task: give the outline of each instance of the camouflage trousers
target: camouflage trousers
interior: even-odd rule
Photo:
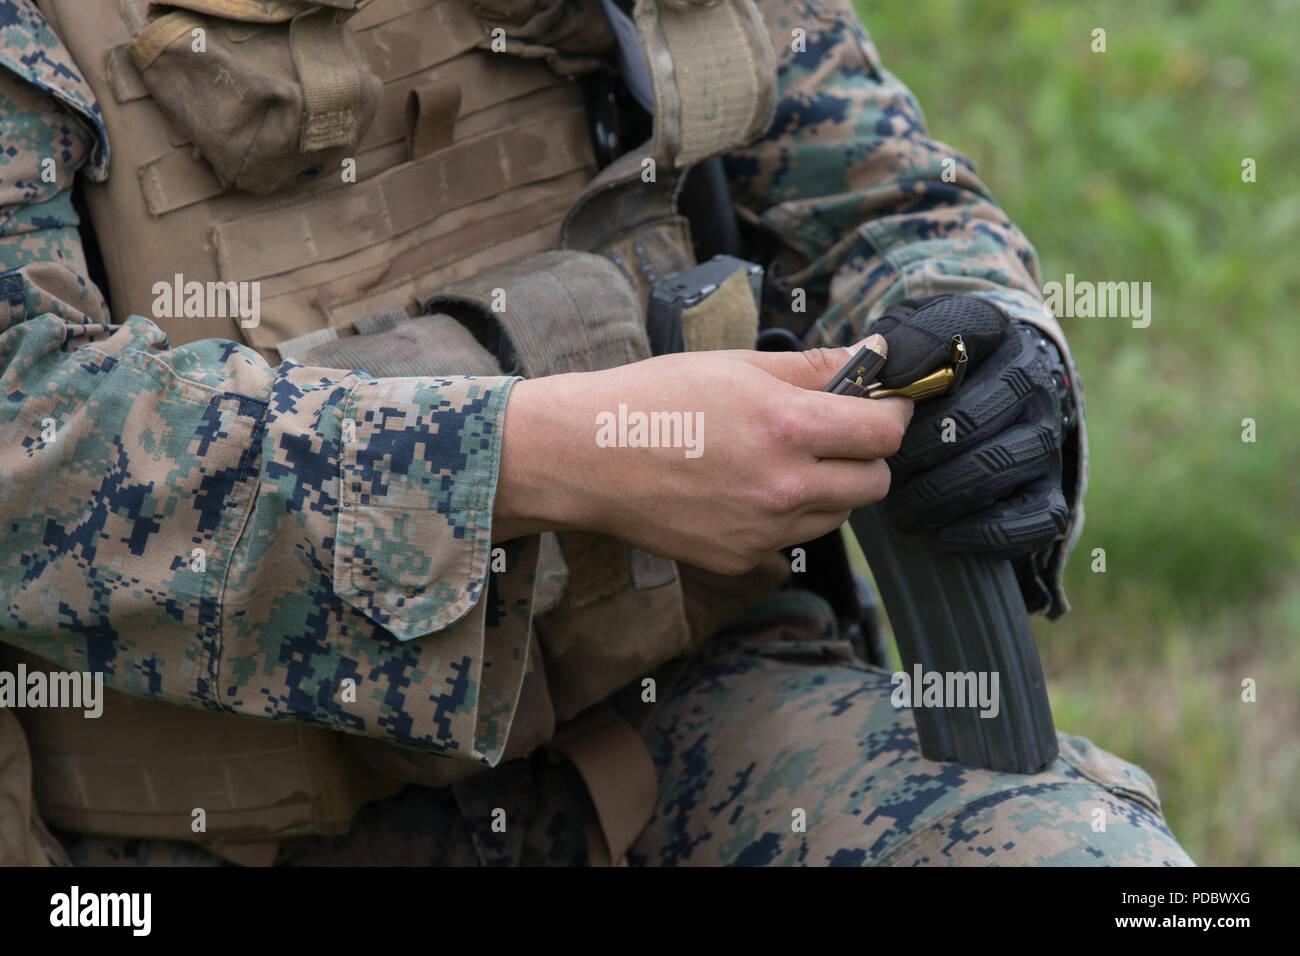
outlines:
[[[781,592],[706,644],[680,671],[648,713],[636,687],[614,699],[615,707],[639,726],[659,772],[660,790],[654,815],[627,857],[631,865],[1193,865],[1164,823],[1154,783],[1145,772],[1075,735],[1059,734],[1060,757],[1042,773],[1030,776],[988,771],[922,759],[912,716],[892,704],[890,673],[855,660],[848,642],[837,639],[827,605],[808,592]],[[375,864],[434,865],[585,864],[596,812],[575,769],[539,751],[449,788],[408,787],[394,797],[365,807],[346,836],[293,838],[282,842],[276,863],[284,865]],[[195,845],[60,834],[74,862],[96,864],[211,864],[223,862]],[[496,808],[507,811],[505,833],[491,825]]]

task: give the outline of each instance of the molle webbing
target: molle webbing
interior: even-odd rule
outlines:
[[[441,133],[443,149],[456,137],[463,140],[573,105],[570,93],[543,70],[517,77],[507,90],[517,98],[499,102],[501,82],[492,60],[481,54],[456,59],[436,71],[437,79],[420,83],[394,83],[382,89],[376,115],[357,149],[357,176],[359,183],[403,158],[422,159],[430,152],[423,143],[417,150],[409,137],[420,131],[427,137],[430,126],[427,113],[415,124],[410,114],[412,98],[424,102],[434,90],[458,89],[460,95],[455,114],[446,117]],[[149,211],[156,216],[223,195],[226,191],[207,165],[179,136],[173,148],[142,166],[139,173]],[[119,75],[110,67],[110,77]]]
[[[131,130],[114,136],[114,173],[104,186],[88,189],[87,201],[101,241],[115,318],[134,313],[154,317],[175,345],[213,336],[247,341],[274,363],[277,342],[323,328],[341,329],[374,312],[413,305],[416,294],[526,253],[555,247],[564,213],[596,171],[582,119],[583,90],[536,61],[486,51],[487,32],[464,0],[385,0],[364,5],[349,20],[356,47],[368,73],[382,80],[369,127],[347,158],[347,170],[336,160],[310,179],[263,198],[225,189],[175,125],[166,121],[124,48],[149,21],[144,0],[87,5],[77,0],[39,0],[79,63],[99,65],[86,70],[111,130]],[[154,314],[155,283],[180,274],[187,281],[260,281],[260,324],[244,329],[232,318],[181,318]],[[332,205],[340,226],[304,234],[302,217],[277,234],[301,248],[270,272],[263,257],[247,255],[245,222],[277,210],[287,217]],[[444,201],[423,199],[435,186],[430,180],[405,198],[382,192],[386,207],[363,209],[352,193],[413,184],[417,168],[432,177],[482,174],[487,181],[468,202],[444,192]],[[555,148],[540,153],[535,141],[508,134],[513,127],[548,128]],[[276,18],[311,5],[249,3]],[[422,203],[433,215],[410,216]],[[356,225],[350,244],[338,241]],[[460,106],[450,108],[457,86]],[[567,141],[554,143],[557,128]]]
[[[391,239],[454,209],[497,196],[514,188],[552,178],[581,167],[586,158],[581,137],[585,136],[585,114],[580,109],[479,137],[347,188],[341,196],[331,194],[213,226],[221,279],[258,279],[302,268],[318,261],[340,258],[357,248]]]

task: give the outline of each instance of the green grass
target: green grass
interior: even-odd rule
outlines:
[[[1059,727],[1083,734],[1144,767],[1156,778],[1170,825],[1196,861],[1205,864],[1300,864],[1300,519],[1300,315],[1300,116],[1298,112],[1300,4],[1179,1],[1017,4],[1004,0],[859,0],[858,8],[888,68],[908,82],[925,109],[932,135],[975,159],[983,178],[1039,250],[1044,280],[1150,281],[1154,306],[1150,328],[1136,330],[1124,319],[1063,319],[1085,384],[1092,463],[1085,533],[1066,577],[1075,611],[1061,623],[1036,625]],[[1241,702],[1241,681],[1250,676],[1258,683],[1258,702]],[[1091,30],[1106,29],[1107,52],[1091,52]],[[1106,550],[1106,573],[1089,570],[1095,547]],[[1256,420],[1257,442],[1241,441],[1243,418]],[[1257,163],[1257,183],[1240,179],[1245,156]]]

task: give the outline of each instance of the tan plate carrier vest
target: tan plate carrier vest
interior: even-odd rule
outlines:
[[[768,36],[751,0],[637,0],[632,14],[653,85],[654,138],[597,173],[578,75],[607,64],[616,48],[599,4],[579,15],[564,0],[169,0],[38,0],[98,96],[112,147],[112,175],[85,192],[106,268],[114,317],[155,316],[153,284],[160,279],[260,281],[260,324],[244,329],[235,318],[156,318],[174,345],[212,337],[243,340],[269,359],[350,354],[338,347],[430,308],[452,311],[503,276],[543,298],[520,264],[572,269],[593,253],[617,265],[626,299],[644,350],[644,311],[652,280],[693,265],[687,222],[674,209],[681,176],[694,163],[753,140],[768,125],[774,103],[774,64]],[[102,718],[89,722],[73,711],[24,712],[40,812],[49,824],[76,832],[198,841],[238,862],[270,862],[284,836],[346,833],[358,807],[410,783],[448,785],[482,767],[297,723],[250,720],[107,692]],[[697,644],[783,577],[772,565],[748,579],[727,580],[650,556],[600,535],[544,536],[538,591],[541,658],[526,676],[506,758],[518,756],[551,739],[580,769],[597,804],[604,843],[592,857],[618,861],[647,820],[655,799],[654,770],[636,732],[592,704]],[[748,296],[729,296],[722,313],[696,315],[687,347],[751,347],[757,319]],[[243,100],[278,70],[299,81],[289,97],[266,111],[282,124],[251,134]],[[433,343],[424,375],[472,368],[499,375],[448,337]],[[566,371],[536,342],[520,349],[525,372]],[[208,77],[174,72],[205,29]],[[207,832],[191,832],[196,791],[207,798]],[[373,374],[418,374],[402,364]],[[543,596],[547,579],[563,584],[561,593]],[[520,327],[521,341],[547,337]]]

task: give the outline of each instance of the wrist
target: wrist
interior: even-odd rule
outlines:
[[[590,376],[581,374],[565,374],[516,382],[510,391],[505,412],[492,527],[492,541],[502,541],[539,532],[588,526],[587,505],[591,498],[574,480],[589,477],[591,472],[575,459],[581,440],[580,408],[574,398],[584,392],[580,380]]]

